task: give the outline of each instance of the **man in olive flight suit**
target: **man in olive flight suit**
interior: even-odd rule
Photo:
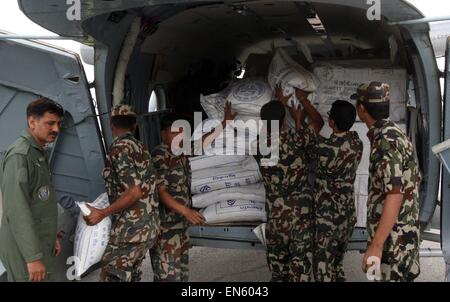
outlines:
[[[8,281],[32,281],[36,282],[52,280],[55,267],[55,256],[59,256],[61,249],[60,244],[57,238],[57,203],[47,157],[44,148],[46,144],[54,142],[60,130],[63,108],[58,104],[46,98],[41,98],[30,103],[27,108],[27,115],[28,129],[24,130],[21,135],[7,150],[0,166],[0,180],[2,195],[3,209],[2,222],[0,230],[0,258],[7,271]]]

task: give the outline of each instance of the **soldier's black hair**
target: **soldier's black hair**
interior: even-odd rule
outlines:
[[[171,127],[175,121],[182,119],[182,117],[181,115],[176,113],[171,112],[169,113],[165,113],[167,114],[163,115],[160,121],[160,130],[165,130]]]
[[[61,105],[50,99],[43,97],[40,98],[33,101],[28,105],[26,110],[27,114],[27,118],[31,117],[40,118],[44,116],[46,112],[62,117],[64,113],[64,110]]]
[[[137,121],[137,118],[134,116],[115,116],[111,117],[111,122],[114,127],[119,129],[132,130],[130,131],[134,130],[135,125]]]
[[[266,121],[267,121],[267,130],[270,134],[271,128],[271,122],[274,121],[278,121],[279,123],[279,129],[281,129],[282,125],[283,125],[286,113],[284,105],[281,102],[277,101],[272,101],[268,103],[267,103],[262,107],[260,112],[261,120]]]
[[[359,104],[363,105],[366,110],[371,117],[377,121],[380,120],[389,118],[390,114],[390,104],[389,102],[377,103],[371,103],[358,101],[358,106]]]
[[[336,126],[339,131],[349,131],[352,127],[356,119],[356,110],[354,106],[349,102],[342,100],[338,100],[334,102],[330,111],[330,118],[335,122]]]

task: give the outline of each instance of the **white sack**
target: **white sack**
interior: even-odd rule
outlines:
[[[227,188],[243,186],[261,182],[261,175],[259,171],[259,167],[255,159],[250,155],[247,159],[243,161],[241,166],[232,166],[209,169],[198,170],[192,172],[191,194],[207,193],[209,192]]]
[[[228,188],[207,193],[203,194],[197,194],[192,196],[192,204],[194,208],[205,208],[211,205],[222,201],[231,200],[252,200],[258,202],[265,202],[265,189],[263,183],[258,183],[256,184],[239,187]]]
[[[107,245],[109,239],[111,227],[111,219],[108,217],[104,218],[101,222],[94,226],[88,226],[83,218],[83,215],[89,215],[90,211],[83,202],[76,203],[80,206],[81,211],[79,216],[75,233],[74,251],[74,255],[79,260],[75,262],[76,275],[79,277],[93,265],[101,260]],[[108,197],[106,193],[103,193],[93,202],[88,205],[99,209],[103,209],[109,206]]]
[[[224,166],[241,166],[243,161],[246,159],[246,156],[240,155],[214,155],[210,156],[206,155],[194,157],[189,158],[190,165],[192,171],[202,170],[208,168]]]
[[[208,116],[208,118],[213,119],[222,120],[224,116],[224,108],[225,104],[229,91],[229,89],[227,89],[223,91],[215,94],[207,95],[209,96],[200,95],[200,103],[202,107]]]
[[[215,119],[222,120],[224,116],[224,108],[226,101],[230,101],[233,112],[235,112],[239,115],[237,119],[241,116],[248,116],[259,117],[262,106],[267,103],[272,99],[273,92],[271,88],[263,78],[249,78],[247,79],[239,80],[220,92],[206,96],[202,95],[200,97],[200,103],[210,119]]]
[[[205,222],[209,224],[217,223],[240,222],[266,221],[265,203],[258,202],[245,200],[229,200],[212,205],[203,210],[202,213],[205,218]]]
[[[269,86],[274,90],[277,84],[281,84],[285,91],[292,88],[296,88],[313,93],[319,85],[319,81],[314,75],[292,59],[284,50],[280,48],[276,52],[269,68],[268,77]]]
[[[271,101],[273,93],[271,88],[265,80],[256,78],[251,78],[247,79],[241,80],[232,85],[229,93],[227,99],[231,103],[231,107],[233,111],[241,115],[260,116],[260,111],[263,106],[267,103]]]

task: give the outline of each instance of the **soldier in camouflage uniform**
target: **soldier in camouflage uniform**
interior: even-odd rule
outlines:
[[[158,177],[159,197],[162,202],[160,206],[162,232],[158,242],[151,251],[151,255],[155,281],[188,281],[188,264],[189,258],[188,254],[189,246],[188,228],[189,224],[198,225],[205,223],[205,219],[201,213],[191,209],[191,170],[187,156],[183,154],[175,155],[181,151],[182,146],[173,146],[173,142],[176,137],[182,135],[182,128],[175,130],[171,129],[174,122],[181,118],[176,114],[168,114],[161,121],[161,135],[163,143],[152,151],[154,165],[157,171]],[[202,144],[208,145],[217,137],[226,126],[229,121],[234,120],[236,113],[232,113],[231,104],[226,102],[224,110],[224,118],[220,126],[201,138]]]
[[[314,228],[314,273],[315,281],[324,282],[341,282],[346,280],[343,268],[343,262],[348,243],[356,222],[356,214],[354,194],[354,184],[358,167],[361,160],[363,149],[363,144],[356,132],[349,131],[353,125],[356,117],[355,107],[351,103],[344,101],[335,101],[329,113],[329,125],[333,132],[329,139],[318,135],[316,145],[312,150],[312,154],[315,164],[314,205],[313,203],[315,221]]]
[[[377,82],[359,86],[357,93],[351,97],[357,100],[357,111],[360,119],[366,123],[369,129],[368,136],[371,143],[367,213],[368,248],[364,257],[362,266],[364,271],[373,268],[376,262],[369,258],[376,257],[381,260],[381,276],[383,281],[412,281],[420,274],[419,256],[420,236],[419,213],[419,189],[421,178],[417,157],[413,146],[405,133],[393,122],[389,118],[389,85]]]
[[[190,191],[191,177],[191,172],[189,162],[187,156],[183,154],[178,155],[174,155],[171,148],[173,139],[177,136],[182,134],[182,128],[173,131],[171,127],[174,122],[180,119],[176,114],[167,114],[161,121],[161,130],[162,144],[156,147],[152,152],[152,160],[158,176],[158,184],[160,200],[161,228],[161,234],[157,244],[150,250],[155,281],[188,281],[189,245],[188,224],[202,224],[205,218],[198,212],[191,208],[191,195]]]
[[[131,107],[124,105],[118,105],[113,108],[110,126],[114,137],[103,173],[106,190],[111,204],[108,208],[101,210],[90,207],[92,213],[84,219],[90,226],[98,223],[104,218],[111,215],[113,219],[113,223],[108,244],[102,260],[103,266],[100,277],[102,281],[111,282],[116,281],[127,282],[140,280],[142,275],[140,268],[146,253],[154,244],[159,234],[160,219],[159,214],[159,204],[156,192],[156,178],[149,154],[140,141],[136,140],[133,135],[136,125],[136,116]]]
[[[269,126],[272,121],[278,121],[280,126],[279,149],[279,157],[278,162],[271,166],[262,164],[262,159],[259,155],[257,159],[260,163],[260,170],[264,180],[266,191],[266,208],[268,219],[266,231],[267,247],[267,261],[272,274],[272,282],[307,282],[312,280],[313,235],[312,230],[312,187],[308,180],[309,170],[307,166],[308,160],[307,155],[314,144],[316,135],[323,126],[323,119],[317,111],[307,100],[308,93],[297,89],[296,94],[305,111],[290,109],[291,114],[296,122],[296,130],[284,128],[285,110],[289,97],[284,96],[278,86],[276,92],[277,101],[268,102],[261,110],[261,119],[267,121]],[[310,125],[304,124],[304,119],[308,114],[312,121]],[[269,136],[267,138],[272,145],[278,138]],[[268,134],[272,130],[268,128]]]

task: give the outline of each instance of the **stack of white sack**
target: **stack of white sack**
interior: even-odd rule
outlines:
[[[407,94],[408,89],[413,89],[413,82],[409,83],[408,73],[404,68],[392,66],[389,60],[341,60],[328,62],[322,61],[314,64],[314,73],[319,79],[321,84],[314,96],[313,103],[318,109],[322,116],[326,117],[328,112],[331,108],[332,103],[337,100],[346,100],[355,102],[349,98],[356,93],[358,86],[364,83],[369,83],[373,81],[377,81],[386,83],[390,85],[390,118],[396,122],[401,122],[406,120],[406,114],[408,97]]]
[[[260,111],[262,107],[272,99],[274,89],[277,85],[281,85],[284,95],[293,95],[288,103],[289,106],[297,108],[299,103],[294,94],[296,88],[311,92],[316,91],[319,81],[314,75],[296,62],[282,49],[278,49],[275,54],[271,62],[267,76],[267,80],[260,78],[248,78],[233,83],[226,89],[218,93],[206,96],[201,95],[201,104],[210,119],[218,120],[222,120],[224,115],[224,106],[226,101],[230,102],[233,110],[238,114],[235,120],[242,120],[244,121],[253,120],[257,122],[260,120]],[[295,128],[295,124],[287,111],[287,125]]]
[[[74,256],[76,257],[75,268],[76,276],[79,277],[89,269],[93,265],[101,260],[106,248],[109,239],[111,227],[111,219],[108,217],[104,218],[101,222],[94,226],[88,226],[82,216],[90,215],[90,211],[84,202],[77,202],[77,205],[80,207],[81,211],[79,215],[75,233],[74,250]],[[104,209],[110,205],[107,194],[103,193],[93,202],[88,204],[93,207],[100,209]]]
[[[224,106],[228,100],[231,104],[232,111],[238,114],[234,122],[228,124],[221,134],[201,153],[211,156],[191,159],[192,171],[192,183],[193,203],[194,207],[204,208],[203,213],[208,223],[251,221],[266,221],[265,203],[265,192],[258,166],[253,157],[247,156],[243,158],[228,157],[232,155],[256,155],[255,143],[262,126],[259,122],[261,108],[272,99],[274,89],[279,83],[283,88],[285,95],[294,93],[294,87],[311,92],[317,90],[318,82],[315,76],[290,58],[281,48],[275,54],[272,59],[266,79],[258,78],[249,78],[232,83],[228,88],[221,92],[207,96],[201,96],[201,104],[209,118],[196,128],[194,132],[194,140],[199,140],[203,134],[207,133],[219,126],[224,116]],[[299,103],[293,95],[288,106],[297,107]],[[295,128],[295,124],[287,111],[287,125]]]
[[[193,207],[200,208],[207,224],[237,222],[257,222],[266,221],[265,202],[265,191],[258,165],[255,159],[251,156],[214,155],[212,156],[202,156],[190,158],[192,174],[192,180],[191,187]]]
[[[213,166],[204,169],[192,171],[192,176],[191,193],[196,194],[207,193],[213,191],[229,188],[249,185],[261,182],[261,176],[257,162],[252,156],[247,156],[239,165],[233,166],[228,165],[222,166]]]

